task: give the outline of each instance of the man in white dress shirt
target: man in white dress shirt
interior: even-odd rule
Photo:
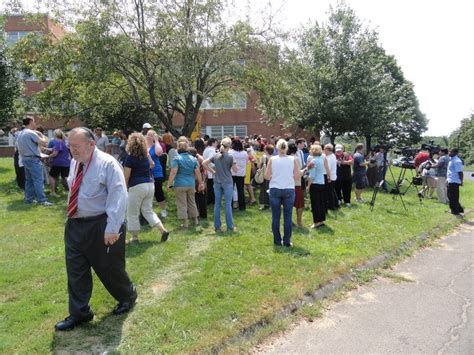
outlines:
[[[128,194],[122,168],[116,159],[96,148],[94,134],[89,129],[81,127],[73,129],[69,135],[69,146],[73,157],[68,182],[70,188],[68,202],[68,217],[65,228],[65,248],[69,301],[69,316],[56,324],[55,329],[60,331],[69,330],[82,323],[91,321],[94,316],[89,306],[89,302],[92,292],[92,268],[111,295],[119,302],[113,311],[116,315],[128,312],[133,306],[137,297],[136,291],[125,270],[125,216]]]

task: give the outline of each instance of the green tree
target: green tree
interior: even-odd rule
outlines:
[[[460,155],[464,160],[465,164],[469,164],[470,165],[474,164],[474,113],[471,113],[469,117],[462,120],[459,128],[454,131],[450,136],[450,144],[451,148],[455,147],[459,149]]]
[[[80,8],[66,10],[62,15],[74,14],[73,30],[62,39],[54,40],[50,38],[36,39],[16,50],[17,58],[28,58],[27,51],[34,43],[37,56],[33,62],[29,56],[28,64],[32,71],[40,75],[52,77],[56,80],[36,97],[43,110],[51,115],[81,116],[97,123],[115,117],[125,107],[133,106],[135,111],[152,113],[155,123],[160,123],[175,135],[183,134],[189,135],[194,129],[198,113],[204,100],[213,100],[231,97],[231,93],[241,90],[239,82],[243,69],[241,60],[251,33],[251,27],[241,22],[230,25],[223,18],[224,2],[219,0],[188,0],[184,1],[168,0],[157,2],[149,0],[135,0],[132,6],[125,0],[118,1],[81,3]],[[182,130],[176,130],[176,117],[183,117]]]
[[[15,115],[15,101],[20,95],[20,84],[13,65],[6,55],[6,47],[4,41],[4,21],[0,16],[0,127],[4,126],[11,122]]]
[[[352,9],[341,2],[335,9],[331,7],[328,22],[323,24],[315,23],[299,35],[298,48],[294,50],[283,50],[279,57],[281,63],[271,66],[271,79],[255,80],[257,91],[260,95],[263,111],[273,118],[283,118],[308,130],[322,131],[334,143],[336,137],[346,134],[365,137],[368,146],[373,139],[400,144],[415,143],[421,139],[421,133],[426,130],[426,119],[419,109],[418,102],[411,83],[405,80],[403,74],[394,57],[387,55],[378,42],[377,32],[365,28]]]

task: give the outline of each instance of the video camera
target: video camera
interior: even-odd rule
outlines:
[[[422,144],[421,149],[429,151],[429,152],[431,156],[438,153],[441,148],[439,145],[435,145],[433,140],[430,140],[428,144],[424,143]]]
[[[418,152],[418,150],[417,148],[407,147],[402,147],[394,151],[395,154],[401,155],[404,157],[414,159]]]
[[[370,150],[370,151],[374,152],[378,152],[381,148],[384,149],[385,152],[390,151],[388,150],[392,149],[392,145],[385,143],[380,143],[376,145],[371,147]]]

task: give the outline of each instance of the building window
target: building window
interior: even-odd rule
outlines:
[[[21,78],[25,81],[39,81],[38,79],[34,74],[28,75],[24,73],[21,73]]]
[[[247,125],[239,125],[217,126],[210,126],[202,127],[201,132],[204,135],[208,135],[212,138],[221,139],[226,136],[238,136],[244,138],[247,134]]]
[[[14,32],[6,32],[6,42],[7,46],[11,46],[13,45],[21,39],[29,34],[32,31],[16,31]]]
[[[220,100],[204,100],[201,105],[201,109],[206,110],[234,109],[242,110],[247,108],[247,98],[245,94],[240,93],[233,95],[233,99],[225,100],[226,101]]]

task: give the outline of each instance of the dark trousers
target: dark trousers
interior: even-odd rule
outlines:
[[[464,210],[459,201],[459,188],[460,184],[454,183],[448,183],[447,192],[447,196],[448,196],[451,213],[456,215],[464,212]]]
[[[259,201],[260,205],[265,206],[269,206],[270,204],[270,200],[268,192],[267,192],[269,188],[269,181],[265,179],[263,183],[259,185],[260,189]]]
[[[19,155],[18,151],[15,151],[14,156],[14,165],[16,177],[16,180],[17,184],[20,188],[24,190],[25,188],[25,172],[24,167],[20,167],[19,164]]]
[[[238,204],[239,210],[241,210],[242,211],[246,209],[245,195],[244,190],[244,185],[245,177],[243,176],[233,176],[233,182],[237,189],[238,199]]]
[[[320,184],[316,184],[312,183],[310,187],[310,195],[311,207],[313,218],[313,223],[319,223],[325,221],[326,213],[326,202],[325,185]]]
[[[110,246],[106,246],[104,242],[104,234],[107,222],[107,215],[87,218],[68,219],[65,228],[65,250],[69,300],[69,314],[80,319],[85,317],[90,313],[89,301],[91,297],[93,285],[91,267],[109,292],[117,301],[122,302],[132,299],[136,296],[135,289],[126,272],[125,267],[125,225],[119,230],[122,234],[117,242]]]
[[[166,200],[163,189],[164,178],[154,178],[154,187],[155,185],[154,194],[155,198],[157,202],[162,202]]]
[[[335,182],[333,181],[329,182],[327,181],[327,177],[325,175],[325,188],[326,208],[326,213],[328,209],[330,210],[334,210],[338,208],[338,204],[335,191]]]
[[[207,218],[207,193],[205,192],[196,192],[195,195],[195,200],[197,208],[199,215],[200,218],[205,219]]]
[[[167,181],[166,168],[168,156],[165,154],[163,154],[159,156],[159,160],[162,167],[163,175],[163,181]]]
[[[335,183],[335,188],[337,199],[340,201],[344,200],[344,203],[350,203],[351,199],[351,195],[352,181],[351,179],[347,180],[343,180],[337,179]]]
[[[210,178],[208,178],[206,183],[207,187],[207,204],[214,204],[215,202],[214,183],[214,179]]]

